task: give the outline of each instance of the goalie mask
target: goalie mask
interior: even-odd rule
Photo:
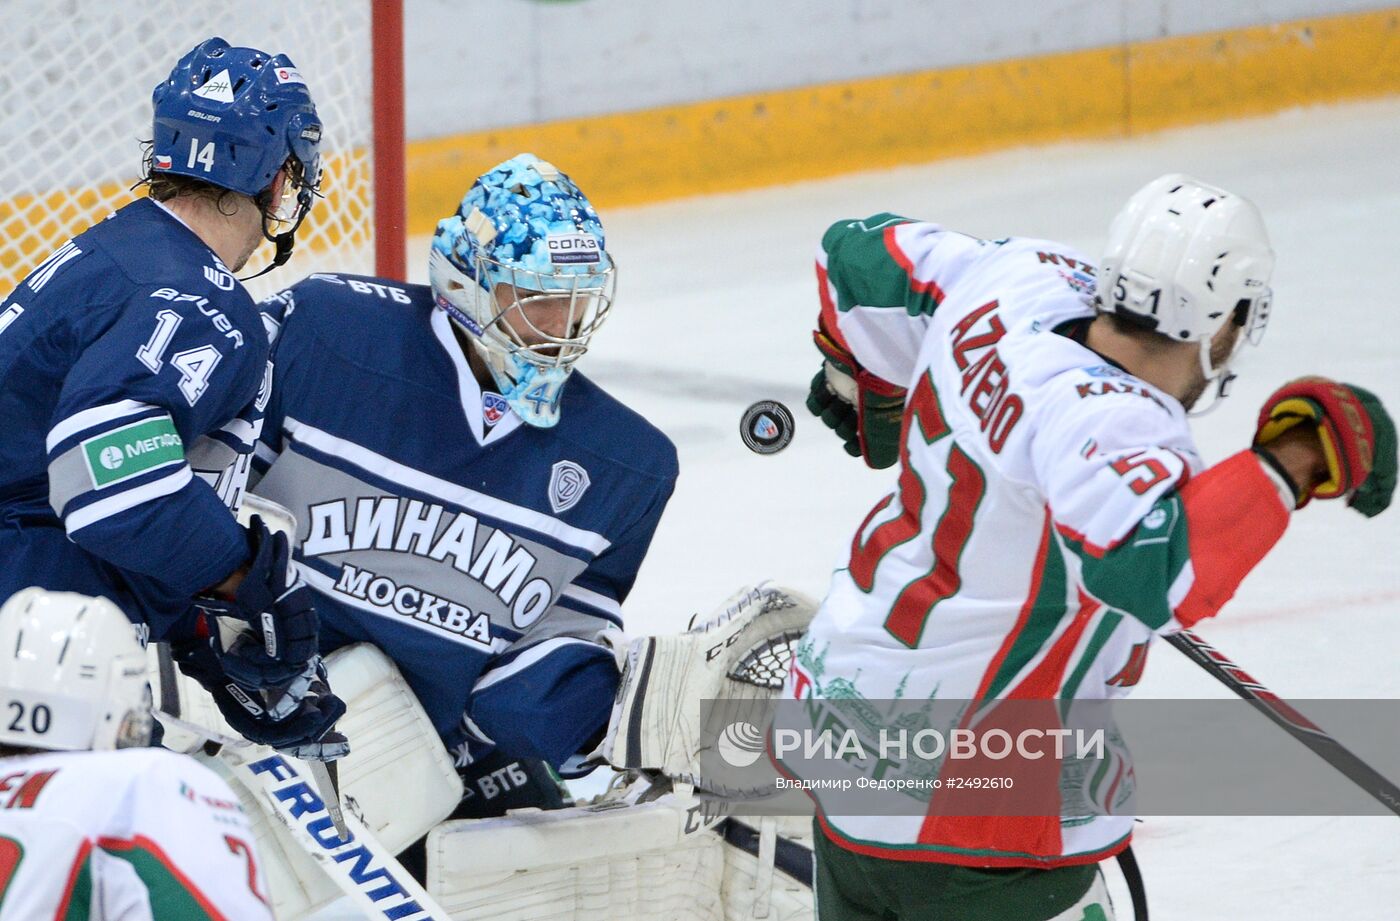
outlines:
[[[146,655],[128,618],[107,599],[31,588],[15,594],[0,609],[0,692],[10,707],[0,728],[0,743],[14,747],[56,750],[101,750],[149,746],[153,727],[152,697],[147,675]]]
[[[609,314],[615,285],[615,267],[605,248],[604,231],[595,211],[578,187],[554,166],[530,154],[520,154],[482,175],[464,197],[455,215],[440,222],[432,242],[429,267],[435,301],[469,337],[507,403],[529,425],[548,429],[558,422],[563,389],[576,361],[586,352],[591,338]]]
[[[1181,174],[1169,174],[1155,180],[1137,191],[1114,219],[1102,262],[1096,296],[1097,307],[1176,341],[1199,343],[1201,369],[1206,380],[1218,382],[1218,395],[1224,397],[1231,363],[1245,343],[1258,344],[1267,324],[1272,295],[1269,282],[1275,260],[1260,213],[1251,201]],[[1232,351],[1220,362],[1212,359],[1211,346],[1216,334],[1231,321],[1241,328]]]

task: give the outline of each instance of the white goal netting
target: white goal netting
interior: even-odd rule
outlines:
[[[249,286],[256,298],[316,270],[373,273],[373,237],[371,26],[370,0],[240,0],[230,3],[184,0],[3,0],[0,4],[0,299],[59,244],[138,195],[130,190],[141,171],[141,141],[151,138],[151,91],[181,56],[203,39],[217,35],[232,43],[288,55],[306,78],[324,125],[322,150],[324,195],[302,227],[292,261]],[[258,251],[248,269],[259,269],[271,256],[271,244]]]

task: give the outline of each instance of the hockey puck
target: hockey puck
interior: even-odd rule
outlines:
[[[782,450],[791,442],[795,428],[793,416],[786,406],[776,401],[759,401],[748,407],[742,415],[739,426],[741,438],[748,448],[758,454],[772,454]]]

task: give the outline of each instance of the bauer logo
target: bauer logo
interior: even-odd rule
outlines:
[[[742,768],[752,766],[763,755],[764,743],[763,733],[754,724],[744,721],[738,721],[729,724],[721,733],[717,742],[718,752],[725,762],[734,767]]]
[[[741,417],[740,426],[741,439],[750,450],[760,454],[771,454],[782,450],[791,442],[795,429],[795,424],[791,413],[786,406],[776,401],[760,401],[750,406]]]
[[[549,234],[546,238],[546,245],[552,264],[595,264],[601,261],[601,246],[598,240],[593,234],[582,232],[577,233]]]
[[[284,68],[278,68],[274,71],[278,84],[295,83],[306,83],[299,71],[293,68],[282,67]]]
[[[590,485],[589,477],[586,471],[575,462],[565,460],[554,463],[548,490],[549,500],[554,513],[559,514],[575,506]]]

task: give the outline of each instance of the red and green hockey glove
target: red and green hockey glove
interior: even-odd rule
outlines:
[[[860,368],[852,356],[820,327],[814,334],[816,345],[825,358],[823,366],[812,381],[806,407],[841,438],[849,455],[864,458],[868,466],[877,469],[888,468],[898,461],[905,391]]]
[[[1390,504],[1397,480],[1397,433],[1392,419],[1376,395],[1360,387],[1310,375],[1285,384],[1267,399],[1259,416],[1254,445],[1262,448],[1299,423],[1316,426],[1327,465],[1327,480],[1316,484],[1302,484],[1298,504],[1299,509],[1314,497],[1320,499],[1347,498],[1347,504],[1368,517],[1376,516]]]

